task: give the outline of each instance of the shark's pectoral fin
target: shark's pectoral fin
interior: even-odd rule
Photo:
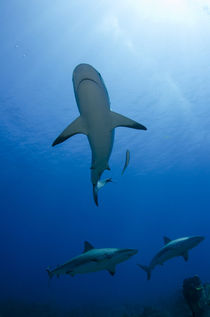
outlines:
[[[189,258],[189,256],[188,252],[186,252],[182,255],[184,259],[186,262],[187,262]]]
[[[52,146],[54,146],[65,141],[67,139],[71,137],[76,134],[83,134],[87,135],[87,130],[83,120],[81,116],[76,119],[68,126],[67,127],[56,139],[53,143]]]
[[[116,268],[115,265],[110,266],[107,270],[110,274],[110,275],[114,276],[116,272]]]
[[[147,130],[147,128],[139,123],[122,115],[115,112],[111,112],[112,126],[113,129],[117,127],[126,127],[130,128],[143,130]]]

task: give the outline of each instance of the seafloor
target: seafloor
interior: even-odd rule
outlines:
[[[75,317],[115,317],[185,317],[210,317],[210,283],[203,283],[197,275],[184,280],[182,289],[174,293],[155,304],[151,299],[151,304],[146,306],[141,303],[141,299],[136,303],[128,303],[124,302],[115,306],[108,306],[107,304],[94,306],[86,305],[81,305],[64,309],[63,307],[58,307],[47,304],[22,302],[13,300],[9,300],[0,302],[0,317],[66,317],[70,316]]]
[[[96,307],[87,306],[67,309],[53,307],[47,304],[33,303],[19,302],[11,299],[0,303],[0,317],[68,317],[110,317],[176,317],[188,317],[193,315],[184,300],[181,294],[176,294],[173,299],[169,299],[158,307],[158,305],[145,306],[137,303],[135,304],[128,304],[124,303],[118,307],[109,307],[105,305]]]

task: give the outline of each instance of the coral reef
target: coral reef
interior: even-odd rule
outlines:
[[[184,280],[183,285],[183,294],[186,301],[192,313],[192,317],[210,317],[210,285],[209,283],[203,284],[198,276],[193,276],[195,277],[188,278]]]

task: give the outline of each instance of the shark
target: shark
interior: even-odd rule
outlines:
[[[95,203],[98,207],[98,191],[99,187],[102,188],[101,183],[98,187],[98,181],[100,180],[102,173],[106,170],[110,170],[109,163],[109,159],[112,151],[114,139],[114,130],[118,127],[125,127],[142,130],[148,130],[145,126],[137,122],[118,113],[111,111],[110,106],[110,101],[107,89],[100,73],[91,65],[83,63],[76,66],[74,70],[72,79],[75,97],[79,112],[80,112],[80,116],[74,120],[71,124],[67,126],[64,130],[55,140],[51,146],[54,146],[63,142],[69,138],[77,134],[83,134],[87,136],[92,153],[91,170],[91,180],[93,187],[93,195]],[[108,182],[105,181],[104,184],[104,185]]]
[[[173,240],[167,237],[164,237],[164,245],[159,251],[153,258],[150,263],[149,266],[145,266],[140,264],[136,264],[147,273],[147,280],[151,280],[151,271],[158,265],[163,265],[163,263],[174,257],[181,256],[183,257],[185,261],[188,261],[189,255],[188,256],[188,251],[196,246],[205,239],[204,238],[203,236],[193,236],[191,237],[186,237],[180,238]]]
[[[63,274],[69,275],[73,277],[77,274],[80,274],[100,271],[102,270],[106,270],[113,276],[116,271],[116,265],[127,260],[138,252],[138,250],[134,249],[105,248],[97,249],[92,246],[88,241],[84,241],[84,249],[83,253],[73,258],[67,262],[62,265],[57,266],[55,269],[51,270],[49,268],[46,270],[48,273],[48,275],[51,279],[54,275],[58,277]]]

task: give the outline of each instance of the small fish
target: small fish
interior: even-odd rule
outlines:
[[[97,206],[98,206],[98,196],[97,194],[100,189],[103,188],[106,183],[111,182],[112,182],[112,179],[110,178],[106,178],[108,179],[100,180],[98,181],[96,186],[94,187],[93,188],[93,192],[94,200]]]
[[[130,161],[130,152],[128,149],[126,152],[126,158],[125,162],[121,175],[123,175]]]

